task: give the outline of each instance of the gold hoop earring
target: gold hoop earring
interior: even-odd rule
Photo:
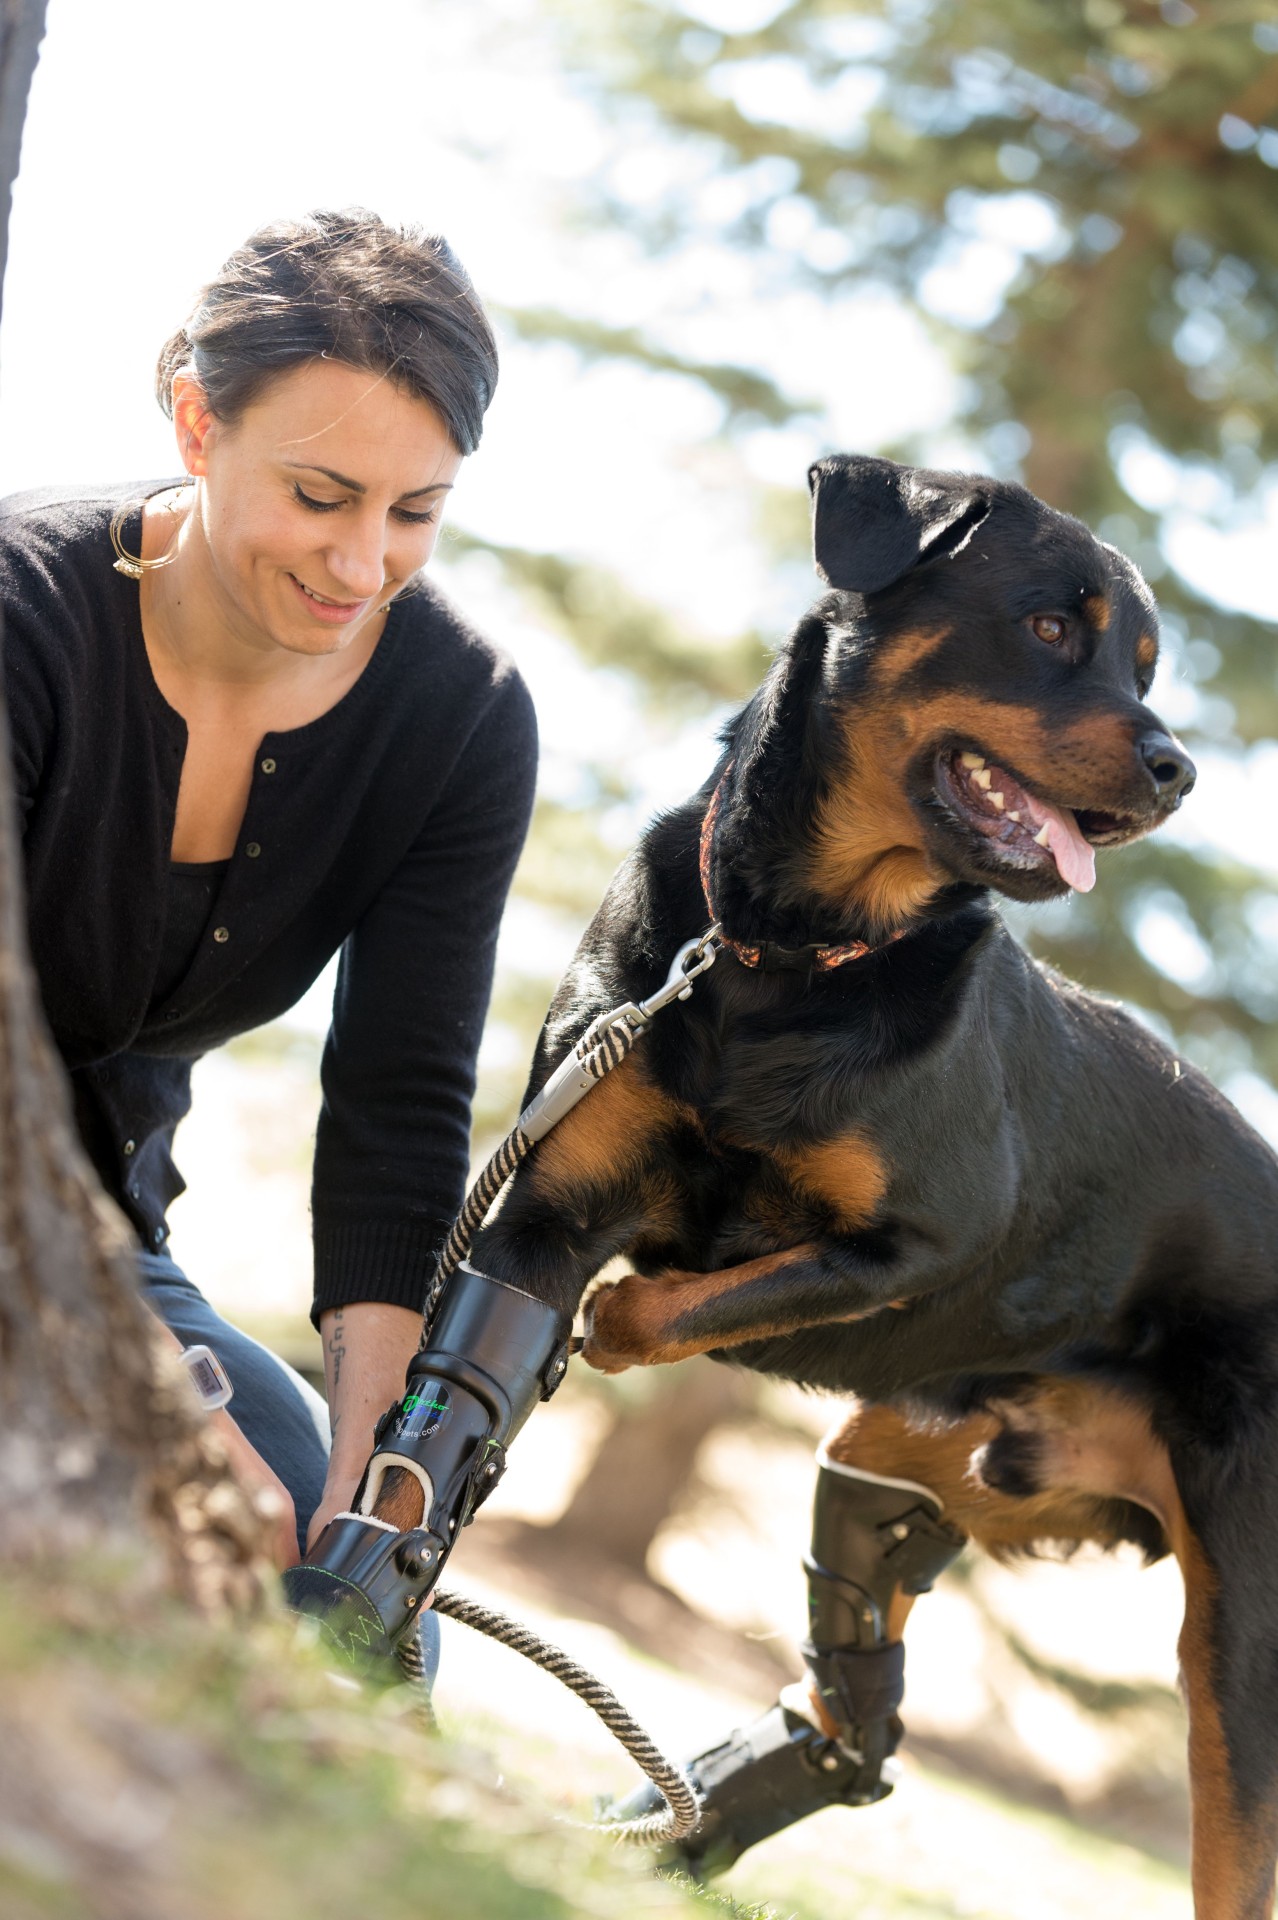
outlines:
[[[113,563],[113,569],[131,580],[140,581],[144,575],[170,565],[177,556],[170,548],[158,557],[149,560],[129,553],[123,544],[122,535],[124,523],[136,508],[136,503],[124,505],[114,516],[109,525],[109,537],[114,551],[117,557]],[[165,510],[176,513],[178,507],[174,502]]]

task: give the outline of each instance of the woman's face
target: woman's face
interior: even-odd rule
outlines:
[[[336,653],[351,645],[429,558],[435,546],[443,504],[463,459],[435,410],[385,377],[338,362],[315,359],[279,375],[230,426],[209,415],[198,383],[181,375],[175,384],[174,415],[185,465],[202,482],[196,508],[219,617],[250,643],[306,654]]]

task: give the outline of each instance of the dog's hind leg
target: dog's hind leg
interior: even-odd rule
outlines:
[[[1221,1579],[1203,1544],[1186,1526],[1176,1546],[1186,1588],[1186,1610],[1179,1646],[1183,1689],[1189,1714],[1189,1764],[1193,1821],[1192,1871],[1196,1920],[1263,1920],[1273,1913],[1275,1861],[1278,1856],[1278,1686],[1272,1622],[1274,1598],[1265,1567],[1257,1564],[1250,1574],[1235,1565]],[[1248,1613],[1264,1615],[1261,1621],[1247,1621]]]
[[[786,1689],[778,1703],[753,1723],[688,1764],[705,1801],[701,1825],[678,1849],[684,1864],[703,1876],[724,1871],[750,1846],[813,1812],[832,1805],[866,1806],[892,1791],[883,1767],[899,1741],[904,1662],[902,1631],[909,1607],[961,1550],[966,1536],[941,1518],[943,1499],[930,1485],[896,1470],[881,1445],[866,1466],[865,1424],[876,1434],[901,1427],[899,1415],[872,1408],[844,1423],[820,1454],[810,1554],[804,1559],[809,1583],[809,1637],[803,1648],[810,1684]],[[643,1793],[621,1811],[631,1814],[648,1805]]]
[[[860,1797],[869,1802],[891,1791],[882,1778],[882,1767],[898,1743],[901,1730],[897,1714],[904,1691],[903,1623],[915,1598],[929,1588],[962,1549],[966,1536],[941,1518],[943,1501],[929,1484],[852,1463],[846,1423],[819,1454],[811,1550],[805,1561],[809,1592],[809,1635],[803,1649],[811,1680],[810,1699],[822,1730],[836,1738],[843,1751],[861,1757]]]
[[[702,1826],[679,1849],[686,1863],[702,1874],[724,1870],[748,1846],[824,1805],[862,1805],[888,1790],[879,1770],[902,1733],[894,1712],[902,1691],[905,1624],[915,1599],[969,1539],[997,1554],[1045,1541],[1136,1540],[1152,1553],[1162,1552],[1178,1511],[1171,1470],[1132,1403],[1086,1383],[1037,1381],[999,1410],[952,1423],[916,1422],[889,1405],[858,1406],[823,1446],[809,1574],[811,1598],[808,1683],[788,1689],[771,1712],[690,1764],[707,1798]],[[1200,1920],[1250,1920],[1251,1907],[1200,1905]]]
[[[1117,1388],[1077,1379],[1039,1381],[1000,1408],[1004,1424],[977,1462],[983,1481],[1023,1497],[1006,1503],[1012,1508],[1053,1498],[1052,1488],[1137,1502],[1154,1514],[1181,1567],[1187,1601],[1178,1652],[1189,1723],[1188,1753],[1193,1826],[1192,1871],[1196,1920],[1263,1920],[1272,1913],[1278,1841],[1278,1632],[1274,1627],[1272,1543],[1278,1518],[1278,1436],[1266,1452],[1262,1436],[1252,1435],[1251,1449],[1220,1450],[1201,1441],[1170,1451],[1154,1434],[1143,1404]],[[958,1519],[977,1538],[994,1545],[989,1529],[1000,1523],[997,1503],[985,1518]]]

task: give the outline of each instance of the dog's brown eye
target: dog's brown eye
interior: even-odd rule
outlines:
[[[1030,623],[1032,630],[1041,641],[1051,645],[1059,645],[1066,637],[1066,623],[1061,617],[1048,615],[1033,616]]]

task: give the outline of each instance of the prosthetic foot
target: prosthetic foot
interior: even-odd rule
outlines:
[[[302,1563],[284,1574],[285,1595],[294,1607],[319,1618],[334,1648],[354,1664],[389,1655],[417,1618],[459,1535],[504,1472],[507,1446],[539,1401],[550,1397],[566,1371],[570,1319],[537,1299],[462,1263],[448,1285],[430,1329],[429,1345],[409,1363],[404,1398],[389,1408],[376,1428],[374,1449],[352,1511],[332,1519]],[[398,1526],[376,1512],[381,1487],[390,1469],[399,1469],[420,1487],[420,1523]]]
[[[804,1561],[809,1583],[809,1638],[803,1647],[811,1688],[788,1688],[781,1701],[751,1725],[689,1762],[688,1771],[705,1798],[702,1822],[670,1855],[667,1863],[702,1879],[727,1870],[747,1848],[827,1805],[870,1805],[893,1790],[884,1769],[904,1730],[896,1713],[903,1697],[904,1649],[900,1634],[903,1601],[928,1590],[965,1543],[961,1534],[940,1520],[940,1503],[928,1489],[910,1482],[885,1479],[832,1461],[820,1454],[811,1553]],[[646,1789],[613,1811],[620,1817],[656,1809],[656,1795]]]

